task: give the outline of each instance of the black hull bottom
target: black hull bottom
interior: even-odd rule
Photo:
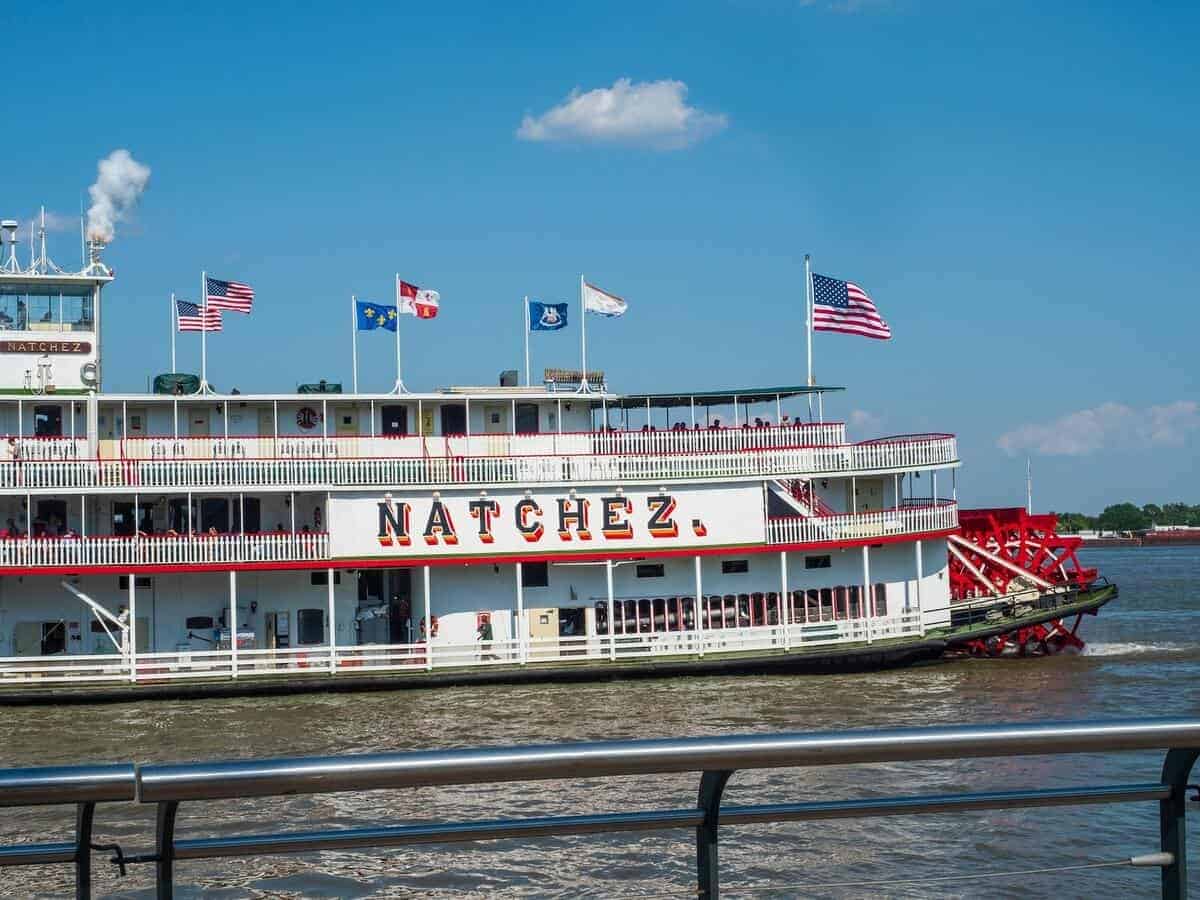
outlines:
[[[1095,613],[1118,594],[1115,586],[1109,586],[1074,596],[1072,601],[999,622],[974,623],[908,640],[894,639],[871,644],[799,652],[767,651],[760,653],[724,654],[669,660],[622,660],[618,662],[553,663],[363,676],[347,670],[332,676],[326,672],[294,673],[287,677],[269,678],[257,677],[225,682],[155,683],[150,679],[136,685],[92,687],[73,686],[33,689],[0,689],[0,706],[52,705],[246,697],[267,697],[309,693],[337,693],[473,686],[587,682],[705,676],[838,674],[885,670],[938,661],[969,641],[1077,613]]]
[[[562,665],[540,664],[524,667],[370,676],[347,673],[299,675],[288,679],[256,679],[237,682],[186,684],[173,683],[91,688],[83,686],[25,691],[8,689],[0,693],[0,705],[9,706],[136,702],[147,700],[182,700],[208,698],[267,697],[308,693],[339,693],[472,686],[636,680],[693,676],[782,675],[851,673],[896,668],[940,659],[946,648],[946,641],[938,639],[806,653],[774,653],[757,656],[718,656],[663,662],[606,662]]]

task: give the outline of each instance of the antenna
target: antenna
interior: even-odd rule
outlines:
[[[12,274],[20,273],[20,268],[17,258],[18,234],[19,224],[17,220],[5,219],[0,222],[0,232],[7,233],[8,243],[8,258],[0,262],[0,271]],[[2,253],[4,238],[0,234],[0,253]]]

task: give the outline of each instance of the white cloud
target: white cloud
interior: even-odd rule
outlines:
[[[48,233],[60,233],[79,229],[80,223],[77,217],[45,210],[45,228]],[[25,239],[32,233],[36,234],[42,225],[42,214],[40,210],[21,226]]]
[[[883,424],[883,418],[865,410],[857,409],[851,411],[848,417],[847,424],[853,429],[855,434],[872,434],[878,432]]]
[[[541,142],[610,143],[646,146],[656,149],[682,149],[724,129],[728,123],[727,116],[717,113],[709,113],[687,104],[687,85],[674,80],[634,83],[623,77],[611,87],[582,92],[576,87],[563,102],[538,116],[525,115],[516,133],[521,140]]]
[[[1200,404],[1193,401],[1177,401],[1170,404],[1136,408],[1112,402],[1068,414],[1048,423],[1022,425],[1002,435],[996,444],[1010,455],[1027,452],[1049,455],[1081,456],[1105,449],[1142,449],[1160,447],[1181,446],[1189,433],[1200,429]]]

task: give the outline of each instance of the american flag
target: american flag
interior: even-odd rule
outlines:
[[[206,291],[209,308],[221,309],[250,314],[255,291],[249,285],[237,282],[225,281],[206,276]]]
[[[212,308],[202,311],[197,304],[187,301],[176,299],[177,324],[179,332],[198,332],[202,331],[215,332],[222,332],[222,324],[221,313],[219,309]]]
[[[820,275],[812,274],[814,304],[813,309],[813,330],[836,332],[886,340],[891,338],[891,330],[880,316],[874,304],[865,291],[856,284]]]

